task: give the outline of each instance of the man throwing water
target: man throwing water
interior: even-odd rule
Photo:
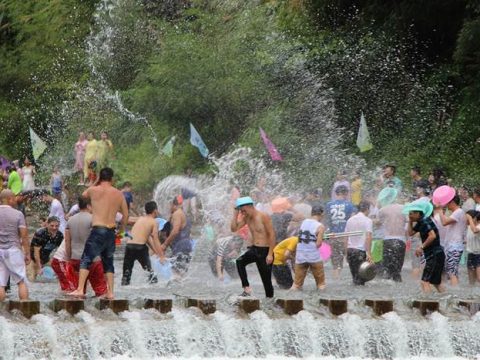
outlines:
[[[84,290],[86,281],[89,274],[89,268],[93,261],[97,256],[101,256],[102,261],[107,280],[108,290],[106,296],[107,299],[114,299],[114,271],[113,256],[115,249],[115,231],[116,227],[115,218],[117,212],[121,212],[122,216],[122,222],[118,231],[122,232],[125,228],[128,222],[128,208],[122,192],[113,187],[112,182],[114,173],[112,169],[107,167],[102,169],[99,176],[99,185],[88,188],[83,194],[84,197],[91,200],[92,214],[92,229],[89,237],[86,242],[80,265],[79,283],[77,290],[68,294],[72,296],[85,296]]]
[[[268,215],[257,210],[253,205],[253,200],[248,196],[237,199],[235,209],[231,223],[231,231],[236,232],[247,224],[252,237],[253,245],[249,247],[247,251],[236,260],[238,273],[241,279],[244,291],[240,296],[250,296],[252,291],[247,278],[246,266],[251,263],[255,262],[259,271],[265,291],[266,297],[272,298],[274,294],[271,277],[273,258],[273,250],[275,246],[275,235],[273,230],[272,221]],[[239,213],[244,216],[239,218]]]

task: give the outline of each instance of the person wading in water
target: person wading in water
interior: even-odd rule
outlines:
[[[235,209],[231,223],[231,231],[236,232],[247,224],[253,241],[253,245],[249,247],[247,251],[237,259],[237,269],[242,282],[242,286],[244,291],[240,296],[250,296],[252,291],[247,278],[246,266],[251,263],[255,262],[259,271],[265,291],[266,297],[272,298],[274,294],[271,278],[273,258],[273,250],[275,246],[275,235],[270,217],[266,214],[256,210],[250,197],[237,198]],[[239,218],[239,214],[244,216]]]
[[[113,187],[112,181],[114,173],[111,168],[103,168],[100,172],[99,181],[99,185],[88,188],[82,195],[91,201],[92,213],[92,229],[89,237],[86,242],[84,251],[82,255],[80,266],[79,282],[77,290],[68,294],[71,296],[85,296],[84,290],[86,281],[89,274],[89,269],[92,263],[97,256],[101,256],[108,287],[106,299],[114,299],[114,269],[113,256],[115,249],[115,232],[116,226],[115,219],[117,212],[121,212],[122,216],[122,222],[118,230],[119,232],[123,232],[128,222],[128,208],[124,197],[121,191]]]

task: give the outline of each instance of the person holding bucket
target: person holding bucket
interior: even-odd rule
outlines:
[[[444,292],[445,288],[442,284],[442,277],[445,261],[445,255],[443,249],[440,244],[440,237],[436,226],[431,217],[433,210],[433,205],[429,202],[415,202],[404,205],[403,213],[408,215],[409,219],[407,232],[409,236],[413,236],[419,232],[423,244],[416,249],[415,254],[418,257],[424,255],[425,259],[425,265],[421,280],[421,284],[422,290],[426,293],[430,293],[432,284],[436,288],[438,292]]]

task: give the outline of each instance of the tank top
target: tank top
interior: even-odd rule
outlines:
[[[190,237],[191,226],[191,222],[187,217],[186,223],[179,233],[173,241],[171,247],[174,256],[180,253],[188,254],[192,252],[192,245]]]
[[[316,263],[322,261],[316,243],[317,238],[316,235],[318,228],[323,224],[313,219],[307,219],[302,222],[300,228],[299,237],[299,241],[297,246],[296,255],[296,264],[311,263]]]

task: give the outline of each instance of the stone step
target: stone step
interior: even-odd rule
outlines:
[[[284,312],[289,315],[293,315],[303,310],[303,300],[299,299],[277,299],[276,301],[277,305],[278,305],[283,308]]]
[[[239,300],[239,308],[245,312],[248,313],[252,313],[260,309],[260,300],[255,298],[243,298]]]
[[[421,314],[424,316],[432,312],[439,311],[439,303],[438,301],[426,300],[414,300],[412,303],[412,307],[415,308],[419,309]]]
[[[157,310],[161,313],[168,313],[172,311],[173,300],[170,298],[167,298],[163,299],[145,299],[144,304],[144,308],[147,309],[153,308]]]
[[[58,312],[62,310],[64,310],[73,315],[77,314],[79,311],[84,310],[84,300],[80,299],[55,299],[53,302],[52,307],[53,311]]]
[[[99,309],[102,310],[106,309],[110,309],[115,313],[117,314],[124,311],[128,311],[129,309],[129,301],[125,299],[116,299],[112,300],[106,299],[100,299],[99,303]]]
[[[365,305],[370,307],[372,308],[374,313],[378,316],[380,316],[386,313],[394,311],[393,310],[393,300],[368,299],[365,300]]]
[[[200,309],[204,314],[211,314],[215,312],[216,310],[216,301],[211,299],[195,298],[187,298],[186,307],[196,307]]]
[[[343,314],[347,312],[348,310],[348,301],[344,299],[337,299],[323,298],[321,299],[320,300],[320,304],[326,306],[329,310],[331,314],[338,316]]]
[[[26,318],[30,318],[35,315],[40,313],[40,303],[39,301],[31,300],[11,300],[10,299],[8,308],[10,312],[17,310],[18,311],[23,314]]]
[[[476,314],[480,309],[480,300],[459,300],[458,302],[458,306],[466,308],[472,315]]]

